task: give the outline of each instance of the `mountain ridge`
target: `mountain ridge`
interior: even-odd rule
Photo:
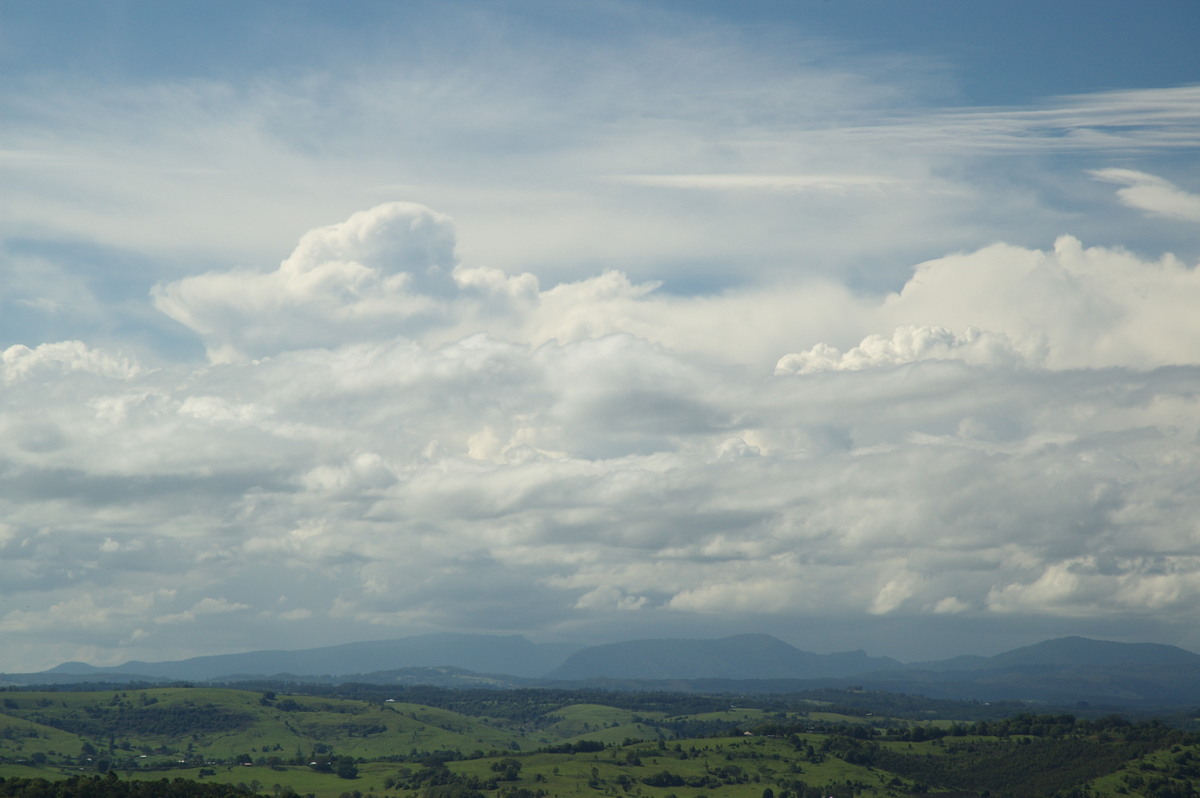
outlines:
[[[902,663],[890,658],[871,658],[861,651],[821,655],[801,650],[771,636],[763,634],[745,634],[712,640],[660,639],[624,641],[589,647],[571,654],[564,663],[546,675],[548,679],[567,681],[600,678],[624,679],[763,678],[814,678],[847,672],[854,673],[897,667]]]
[[[538,677],[577,647],[564,644],[536,644],[519,635],[485,635],[436,633],[395,639],[357,642],[295,650],[266,650],[202,656],[154,663],[131,660],[116,666],[99,667],[77,662],[64,663],[44,672],[50,674],[99,676],[116,674],[178,680],[212,680],[234,675],[268,676],[285,672],[302,676],[342,676],[407,667],[451,666],[470,671],[504,673],[527,678]]]
[[[767,634],[746,634],[714,639],[656,639],[623,641],[582,648],[533,643],[520,636],[439,634],[287,651],[261,651],[197,657],[170,662],[149,663],[133,660],[118,666],[100,667],[69,661],[41,673],[0,675],[0,684],[69,684],[83,682],[244,682],[418,684],[457,688],[580,687],[601,689],[742,692],[793,692],[822,687],[863,689],[970,700],[1108,704],[1119,706],[1200,703],[1200,654],[1167,644],[1111,642],[1080,637],[1055,638],[990,656],[965,655],[937,661],[906,663],[857,651],[823,654],[804,651]]]

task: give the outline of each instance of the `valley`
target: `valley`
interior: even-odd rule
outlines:
[[[1192,718],[1130,720],[1118,715],[1083,717],[1064,712],[1036,712],[1019,705],[940,701],[857,690],[831,690],[774,696],[586,690],[452,690],[355,684],[308,689],[276,683],[252,689],[205,686],[125,687],[110,689],[7,689],[0,699],[0,775],[8,785],[51,783],[188,781],[267,795],[427,798],[793,798],[914,795],[975,796],[1192,796],[1200,773],[1200,740]]]

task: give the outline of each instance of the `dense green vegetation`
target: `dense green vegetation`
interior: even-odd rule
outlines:
[[[73,776],[63,780],[53,781],[42,778],[0,778],[0,796],[19,798],[244,798],[255,794],[244,788],[226,784],[202,783],[183,779],[148,781],[122,781],[110,770],[105,776]]]
[[[1200,736],[1160,721],[1020,712],[1016,706],[1000,707],[850,691],[829,691],[803,696],[743,696],[558,690],[466,691],[348,685],[311,689],[275,684],[253,690],[204,687],[0,692],[0,796],[233,796],[251,794],[362,798],[790,798],[919,795],[1017,797],[1195,796],[1200,774]]]

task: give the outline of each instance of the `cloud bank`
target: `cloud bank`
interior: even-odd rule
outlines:
[[[755,619],[767,625],[798,617],[1046,616],[1126,622],[1162,613],[1193,624],[1200,591],[1197,467],[1200,456],[1200,277],[1170,255],[1151,261],[1063,236],[1044,251],[999,244],[918,264],[901,290],[879,297],[804,281],[681,299],[613,272],[544,289],[531,274],[510,275],[458,261],[452,220],[421,205],[389,202],[306,234],[277,269],[212,271],[155,288],[155,306],[204,340],[208,365],[155,367],[75,341],[4,350],[2,577],[9,597],[0,628],[27,641],[50,627],[101,659],[119,658],[103,640],[186,649],[178,630],[214,628],[236,613],[247,644],[336,625],[375,637],[439,628],[502,629],[562,636],[610,626],[614,619]],[[829,318],[841,319],[834,340],[819,334]]]

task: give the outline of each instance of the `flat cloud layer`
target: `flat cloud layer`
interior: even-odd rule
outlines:
[[[291,648],[436,631],[498,631],[576,642],[765,630],[812,651],[861,648],[912,660],[999,649],[1065,633],[1200,646],[1200,283],[1195,155],[1200,135],[1200,87],[1172,81],[1144,89],[1098,79],[1019,106],[966,96],[949,56],[816,36],[803,3],[771,23],[642,3],[593,4],[559,12],[519,3],[363,5],[374,26],[309,8],[281,27],[269,2],[187,44],[129,14],[128,65],[97,50],[46,67],[36,23],[0,44],[0,179],[0,670],[31,670],[73,659],[102,664],[261,648]]]

